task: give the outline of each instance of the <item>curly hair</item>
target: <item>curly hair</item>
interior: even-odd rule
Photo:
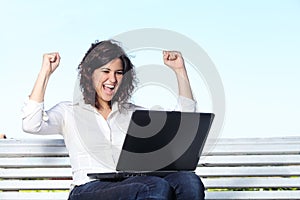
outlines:
[[[120,58],[122,62],[123,68],[123,77],[120,85],[117,91],[110,102],[110,106],[115,102],[119,102],[119,109],[124,108],[125,103],[127,103],[130,98],[135,87],[137,82],[133,64],[132,64],[130,60],[118,42],[114,40],[104,40],[104,41],[92,43],[91,46],[86,53],[78,67],[79,73],[78,73],[80,80],[80,87],[83,94],[84,102],[93,106],[99,109],[101,108],[101,106],[97,99],[97,94],[93,85],[92,79],[92,75],[95,70],[108,63],[116,58]]]

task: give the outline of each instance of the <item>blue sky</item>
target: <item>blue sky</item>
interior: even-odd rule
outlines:
[[[300,136],[300,125],[299,121],[300,111],[300,78],[300,36],[300,1],[293,0],[281,1],[272,0],[268,1],[251,0],[247,1],[230,0],[226,1],[161,1],[157,0],[145,1],[124,1],[117,3],[106,1],[62,1],[58,0],[48,1],[29,0],[25,1],[12,0],[5,2],[1,1],[0,6],[1,32],[0,43],[1,65],[1,77],[0,81],[2,94],[0,109],[0,132],[5,134],[10,138],[33,137],[21,131],[21,109],[23,102],[30,93],[42,61],[42,54],[48,52],[59,51],[62,58],[60,67],[51,78],[46,95],[45,107],[50,108],[60,101],[65,100],[72,100],[75,80],[77,75],[76,68],[90,44],[96,39],[101,40],[110,38],[118,34],[135,29],[146,28],[168,29],[184,35],[194,41],[202,47],[215,64],[223,83],[226,97],[226,116],[222,133],[222,137],[251,137]],[[198,94],[197,99],[200,111],[207,111],[212,110],[205,95]],[[194,91],[202,90],[201,81],[196,78],[191,80]],[[158,88],[150,91],[161,93]],[[202,94],[206,94],[205,88]]]

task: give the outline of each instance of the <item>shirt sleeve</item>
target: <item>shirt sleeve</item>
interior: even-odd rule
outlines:
[[[44,111],[44,102],[39,103],[35,101],[27,99],[25,102],[21,112],[22,112],[22,127],[23,131],[28,133],[44,135],[57,134],[62,134],[63,115],[63,111],[62,107],[58,104],[49,110],[48,111]]]
[[[175,108],[176,111],[189,112],[196,112],[196,110],[197,102],[195,100],[181,96],[179,96],[177,102],[177,106]]]

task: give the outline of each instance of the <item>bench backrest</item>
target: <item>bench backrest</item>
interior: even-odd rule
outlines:
[[[8,139],[6,140],[0,140],[0,192],[0,199],[67,199],[71,181],[72,174],[67,150],[66,150],[65,145],[62,139]],[[58,192],[49,192],[49,190],[53,191],[54,190]]]
[[[196,173],[200,176],[206,187],[206,199],[299,199],[300,195],[300,137],[292,138],[240,139],[220,139],[215,147],[209,152],[204,152],[200,160]],[[62,139],[8,139],[6,140],[0,140],[0,199],[67,199],[72,175],[68,154]]]
[[[300,137],[289,137],[287,138],[264,138],[226,139],[221,139],[212,151],[201,157],[199,165],[197,172],[201,177],[208,191],[207,199],[300,199]]]

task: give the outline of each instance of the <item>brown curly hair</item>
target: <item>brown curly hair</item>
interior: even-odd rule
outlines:
[[[86,53],[78,67],[79,73],[78,73],[80,80],[80,87],[83,94],[83,97],[86,104],[89,104],[99,109],[102,108],[97,99],[97,94],[93,85],[92,80],[92,75],[95,70],[108,63],[116,58],[120,58],[122,62],[123,66],[123,77],[120,85],[116,93],[109,104],[111,105],[115,102],[119,102],[119,108],[124,108],[124,105],[130,98],[137,82],[135,74],[134,67],[130,60],[122,48],[121,49],[120,43],[114,40],[104,40],[104,41],[92,43],[91,46]]]

